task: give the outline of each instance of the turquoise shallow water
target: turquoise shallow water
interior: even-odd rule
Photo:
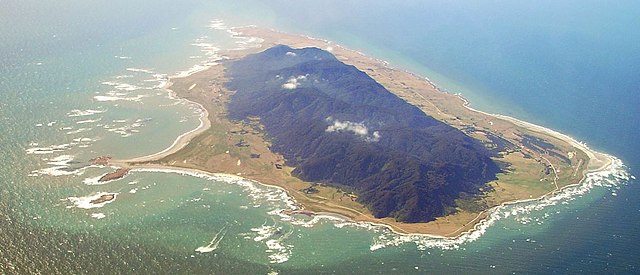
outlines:
[[[458,1],[408,1],[400,4],[323,2],[239,1],[232,3],[201,1],[113,1],[103,4],[68,1],[44,4],[37,1],[1,1],[0,6],[0,142],[2,148],[0,172],[0,268],[3,272],[112,273],[321,273],[439,273],[451,271],[470,273],[571,273],[637,273],[640,209],[636,199],[640,191],[633,181],[594,177],[592,188],[575,189],[572,196],[502,209],[481,237],[467,236],[470,241],[399,237],[380,228],[323,219],[279,217],[276,210],[290,207],[281,191],[246,182],[231,181],[199,175],[138,171],[119,181],[101,185],[87,185],[109,169],[85,167],[93,156],[108,154],[123,158],[158,152],[168,146],[181,133],[198,126],[198,114],[189,104],[170,98],[167,92],[158,88],[166,77],[218,59],[216,48],[227,49],[240,46],[223,28],[210,28],[212,20],[221,19],[229,26],[256,24],[329,39],[426,76],[452,92],[462,92],[477,108],[524,118],[567,133],[621,159],[633,173],[640,163],[634,129],[638,126],[639,80],[636,55],[640,34],[634,30],[638,5],[632,2],[603,6],[598,1],[524,4],[517,1],[482,1],[474,4]],[[117,193],[116,200],[99,208],[81,209],[83,199],[100,192]]]

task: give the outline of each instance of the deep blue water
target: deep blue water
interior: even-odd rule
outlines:
[[[404,1],[391,3],[362,1],[237,1],[229,2],[197,0],[181,1],[111,1],[102,3],[70,0],[53,2],[0,0],[0,131],[0,146],[3,151],[0,181],[3,185],[2,202],[18,200],[10,196],[11,186],[23,182],[28,171],[23,148],[30,140],[60,137],[26,127],[40,121],[33,117],[64,115],[69,109],[65,104],[79,104],[79,98],[107,75],[116,75],[121,65],[112,55],[133,53],[140,41],[147,43],[134,62],[153,63],[158,69],[180,67],[189,60],[176,61],[182,44],[189,45],[190,40],[174,38],[158,30],[181,29],[183,37],[196,38],[200,34],[186,26],[206,24],[210,19],[223,19],[229,25],[255,24],[328,39],[388,61],[393,65],[427,76],[452,92],[462,92],[478,109],[515,116],[568,134],[598,150],[617,156],[637,175],[640,167],[640,143],[636,137],[640,122],[640,1],[537,1],[529,2],[505,0],[461,1]],[[640,258],[640,188],[636,182],[629,182],[612,196],[603,190],[595,191],[550,218],[544,225],[521,227],[506,222],[500,226],[512,228],[508,231],[497,228],[463,250],[445,251],[440,258],[413,250],[383,250],[374,256],[357,256],[329,266],[329,270],[361,272],[368,270],[384,272],[381,262],[400,266],[395,271],[415,271],[409,262],[435,271],[462,270],[468,273],[516,272],[551,273],[638,273]],[[43,60],[61,65],[32,74],[28,65]],[[111,244],[117,252],[128,244]],[[535,236],[537,243],[524,242],[531,235]],[[486,263],[496,264],[496,269],[490,269]],[[497,236],[507,231],[510,236]],[[63,237],[73,243],[73,237]]]

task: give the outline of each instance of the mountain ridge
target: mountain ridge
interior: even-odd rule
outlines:
[[[303,180],[352,187],[359,196],[358,200],[369,208],[376,218],[391,217],[404,222],[426,222],[443,215],[455,206],[455,200],[462,193],[475,193],[487,182],[495,178],[499,168],[491,159],[492,154],[483,145],[456,129],[431,117],[390,92],[362,71],[338,61],[331,53],[317,48],[294,49],[280,45],[226,64],[229,81],[226,86],[235,92],[228,104],[228,117],[233,120],[243,120],[259,116],[272,143],[271,150],[282,154],[289,165],[295,167],[293,175]]]

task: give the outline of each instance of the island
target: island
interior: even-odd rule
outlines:
[[[97,182],[99,183],[103,183],[119,179],[124,177],[129,173],[130,169],[131,168],[125,168],[122,167],[118,168],[114,171],[106,174],[100,177]]]
[[[234,29],[235,35],[263,39],[260,47],[228,51],[223,63],[182,78],[172,78],[169,89],[177,96],[195,103],[202,109],[201,127],[182,136],[169,148],[159,153],[130,160],[100,159],[109,165],[121,167],[114,175],[140,167],[169,167],[235,175],[282,188],[297,201],[301,210],[292,212],[307,215],[328,213],[359,221],[382,224],[400,234],[425,234],[452,237],[473,229],[496,206],[524,200],[533,200],[581,182],[586,172],[607,168],[611,160],[563,134],[506,116],[489,114],[472,109],[463,97],[443,91],[429,80],[406,71],[393,68],[387,63],[324,40],[253,27]]]
[[[102,194],[97,198],[90,201],[90,204],[95,205],[103,204],[110,201],[114,200],[116,195],[114,194]]]

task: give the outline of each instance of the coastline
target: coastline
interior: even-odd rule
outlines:
[[[126,160],[110,160],[110,163],[120,165],[131,162],[145,162],[163,158],[176,152],[183,148],[195,137],[204,132],[211,127],[211,122],[208,118],[208,112],[206,108],[199,103],[180,98],[179,100],[183,100],[188,102],[197,106],[200,111],[199,119],[200,123],[197,127],[178,136],[170,146],[159,152]],[[176,94],[170,88],[173,84],[173,79],[178,78],[184,78],[189,76],[187,75],[183,76],[170,77],[169,80],[161,89],[165,89],[172,94]]]
[[[506,121],[535,132],[541,132],[547,135],[553,136],[570,144],[575,148],[584,152],[589,158],[589,167],[582,171],[582,179],[576,184],[567,185],[535,198],[526,199],[504,202],[481,212],[467,224],[448,234],[410,233],[380,219],[356,219],[336,213],[330,213],[331,216],[339,216],[350,220],[354,222],[365,223],[377,226],[383,226],[397,234],[407,236],[427,236],[433,238],[451,238],[455,239],[479,230],[483,223],[493,212],[502,207],[527,202],[537,201],[553,195],[571,187],[582,184],[588,174],[605,170],[613,165],[614,157],[594,151],[569,136],[550,129],[511,117],[497,114],[491,114],[476,110],[468,106],[468,101],[459,95],[456,95],[463,101],[462,106],[470,111]],[[199,126],[177,137],[173,144],[160,152],[127,160],[112,160],[111,164],[122,166],[126,166],[130,163],[135,163],[156,161],[179,151],[189,144],[191,140],[211,128],[210,114],[202,104],[181,97],[180,101],[185,100],[194,104],[201,110]],[[243,179],[263,185],[278,188],[286,192],[291,199],[295,201],[295,197],[286,189],[278,186],[231,174],[217,173],[180,167],[168,166],[161,166],[150,164],[137,164],[133,171],[140,171],[146,169],[164,169],[174,171],[183,171],[187,173],[203,173],[215,176],[227,176],[237,180]],[[388,62],[369,57],[360,52],[350,50],[326,40],[304,37],[314,41],[319,41],[346,51],[354,52],[368,59],[381,63],[390,70],[398,70],[389,66]],[[238,55],[243,55],[247,52],[264,49],[269,46],[262,45],[256,48],[246,49],[227,54]],[[165,89],[173,93],[170,89],[176,79],[184,79],[193,74],[171,77]],[[427,82],[440,92],[448,94],[427,78]],[[403,71],[423,80],[424,78],[409,72]],[[236,32],[238,36],[243,36],[243,32]],[[438,112],[447,115],[435,106]],[[319,215],[328,214],[321,212],[315,212]],[[274,32],[278,31],[268,30]]]
[[[468,110],[501,119],[509,121],[515,124],[533,131],[541,132],[548,135],[553,136],[564,141],[569,143],[574,147],[580,149],[588,155],[590,159],[597,160],[599,158],[595,155],[604,155],[601,153],[593,150],[589,148],[583,143],[578,141],[572,137],[567,135],[545,127],[509,116],[499,114],[489,113],[475,109],[470,106],[470,102],[460,94],[455,95],[463,101],[463,106]],[[611,158],[607,156],[607,159],[610,163]]]

